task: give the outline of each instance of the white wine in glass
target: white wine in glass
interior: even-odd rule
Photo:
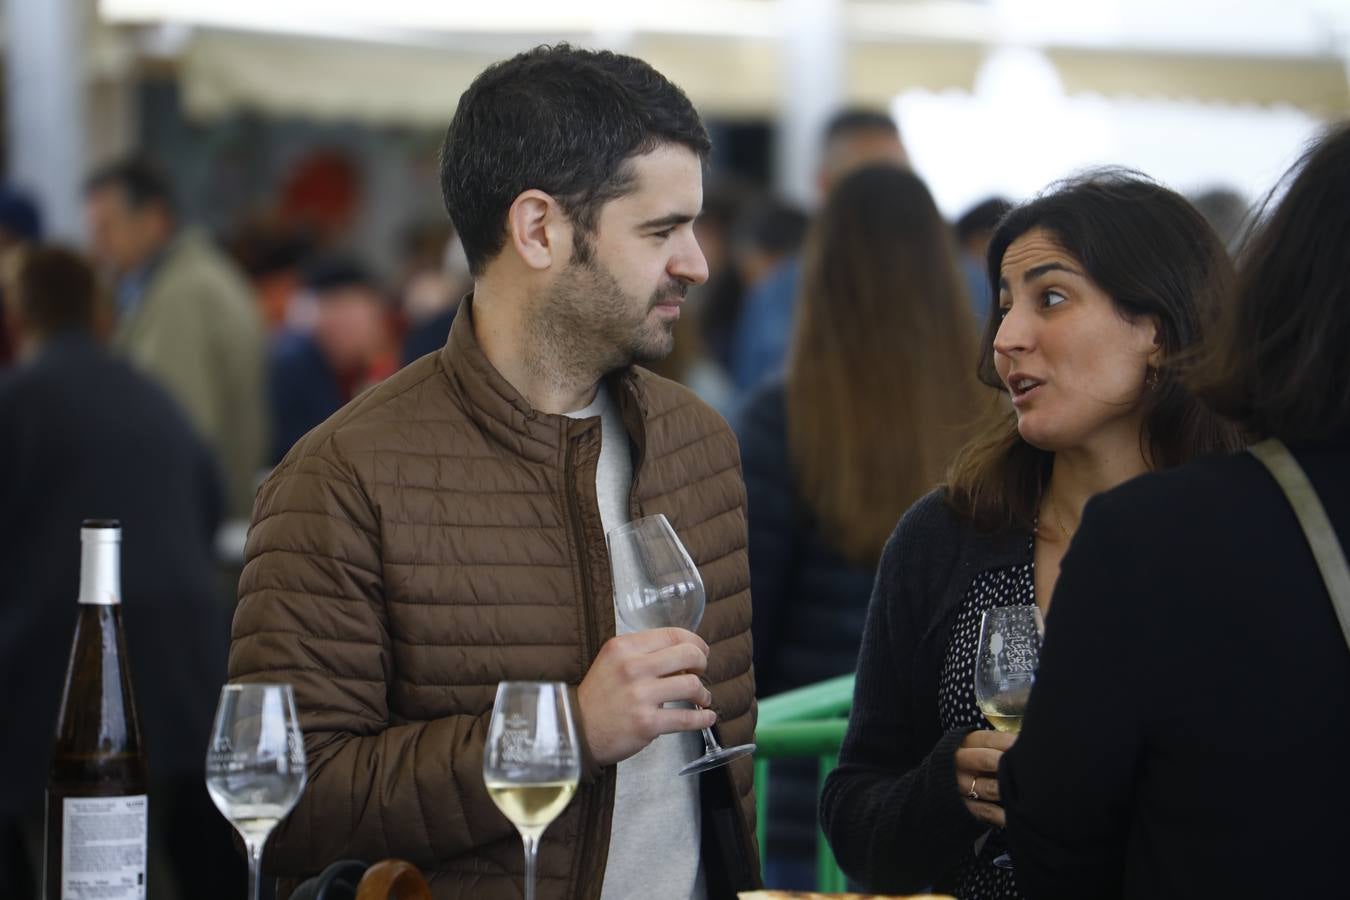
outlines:
[[[987,610],[982,617],[975,667],[974,688],[977,704],[985,717],[996,730],[1007,733],[1020,733],[1022,721],[1035,679],[1044,627],[1040,609],[1034,605],[1018,605]],[[1004,868],[1012,868],[1012,861],[1006,852],[993,859],[994,865]]]
[[[554,782],[526,783],[520,784],[502,782],[488,785],[489,795],[508,820],[519,827],[544,829],[557,817],[568,804],[577,790],[577,782],[572,779]]]
[[[702,579],[690,556],[664,515],[657,514],[636,519],[613,529],[607,533],[617,613],[626,626],[634,631],[673,626],[696,632],[705,611],[706,597]],[[756,751],[754,743],[722,748],[710,728],[702,728],[705,753],[679,770],[680,775],[699,774]]]
[[[992,726],[1001,732],[1018,733],[1035,678],[1044,626],[1039,608],[1033,605],[1019,605],[990,609],[983,613],[975,668],[974,687],[977,704]]]
[[[1000,732],[1016,734],[1020,733],[1024,713],[1030,694],[1030,688],[1011,691],[980,703],[981,712],[993,727]]]
[[[491,799],[521,834],[525,857],[524,900],[535,899],[536,864],[539,841],[546,828],[564,809],[575,794],[580,775],[580,752],[566,684],[554,682],[504,682],[499,683],[491,717],[483,764],[484,781]]]
[[[292,811],[303,790],[307,775],[305,752],[290,684],[234,684],[222,688],[206,762],[206,787],[216,806],[242,836],[248,852],[250,900],[258,900],[262,848],[272,829]]]

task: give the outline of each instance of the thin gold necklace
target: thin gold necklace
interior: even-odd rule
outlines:
[[[1063,524],[1058,507],[1054,496],[1051,492],[1047,491],[1046,503],[1051,507],[1052,515],[1067,544],[1071,539],[1070,533]]]

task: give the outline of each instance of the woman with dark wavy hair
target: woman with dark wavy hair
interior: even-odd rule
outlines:
[[[1046,610],[1064,554],[1089,497],[1152,469],[1175,465],[1204,453],[1234,449],[1235,431],[1207,411],[1178,378],[1174,361],[1197,344],[1206,321],[1231,284],[1231,266],[1224,248],[1200,214],[1179,195],[1135,173],[1109,170],[1068,181],[1007,214],[992,239],[987,264],[996,302],[983,337],[979,377],[1001,394],[982,436],[966,447],[950,470],[947,485],[923,498],[905,514],[882,555],[866,624],[849,726],[838,767],[827,782],[821,804],[825,831],[845,872],[872,889],[892,891],[944,890],[965,898],[1019,897],[1013,871],[995,866],[1005,822],[996,775],[1000,758],[1016,736],[990,731],[975,702],[972,671],[982,612],[996,607],[1034,604]],[[1083,729],[1100,734],[1091,710],[1080,710]]]
[[[1188,379],[1202,398],[1261,442],[1246,452],[1140,478],[1091,501],[1063,568],[1024,735],[1003,761],[1001,783],[1018,883],[1036,898],[1329,897],[1346,894],[1345,854],[1350,828],[1334,808],[1350,730],[1350,584],[1337,591],[1344,605],[1339,616],[1304,532],[1289,500],[1262,463],[1276,439],[1288,447],[1326,513],[1328,549],[1350,545],[1350,316],[1350,126],[1340,125],[1295,166],[1286,196],[1242,252],[1237,289]]]

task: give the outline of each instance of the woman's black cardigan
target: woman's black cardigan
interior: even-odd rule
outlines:
[[[973,854],[973,843],[989,828],[969,814],[955,785],[954,753],[969,729],[942,732],[938,707],[939,682],[954,617],[974,578],[983,572],[1030,562],[1030,535],[1021,529],[981,534],[948,506],[940,489],[925,496],[905,514],[883,551],[865,626],[852,708],[838,768],[828,777],[821,799],[821,824],[843,871],[872,891],[908,892],[951,887],[963,862]]]

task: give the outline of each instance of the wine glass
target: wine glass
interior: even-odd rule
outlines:
[[[248,850],[250,900],[258,900],[262,848],[272,829],[295,807],[307,778],[305,751],[290,684],[232,684],[222,687],[206,761],[206,787],[216,806],[238,831]]]
[[[974,688],[977,705],[991,725],[1000,732],[1019,734],[1027,703],[1034,683],[1044,626],[1040,609],[1034,605],[1017,605],[987,610],[983,613],[974,676]],[[1004,868],[1012,868],[1012,860],[1005,851],[993,860],[994,865]]]
[[[580,775],[580,752],[566,685],[556,682],[520,682],[504,681],[499,683],[491,716],[483,764],[484,781],[491,799],[521,835],[525,857],[525,900],[535,900],[535,872],[539,840],[546,828],[566,808],[576,791]]]
[[[705,589],[697,569],[664,514],[658,514],[633,520],[607,533],[617,612],[621,621],[632,631],[664,627],[677,627],[695,631],[700,623],[705,609]],[[754,743],[727,748],[721,747],[709,727],[702,730],[705,753],[679,770],[680,775],[698,774],[754,752]]]

